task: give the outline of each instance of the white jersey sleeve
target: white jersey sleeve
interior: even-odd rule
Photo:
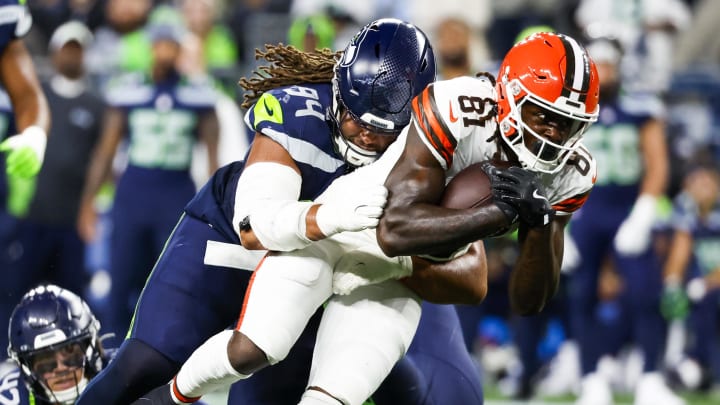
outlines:
[[[497,124],[493,112],[495,104],[495,88],[487,78],[460,77],[454,79],[436,82],[430,85],[412,101],[413,122],[421,139],[445,170],[447,180],[471,164],[490,159],[498,152],[501,159],[505,157],[505,153],[498,150],[498,141],[492,137],[496,134]],[[547,197],[559,215],[569,214],[580,208],[585,202],[594,184],[596,176],[596,163],[587,149],[583,145],[559,172],[553,174],[537,173],[546,190]]]
[[[455,173],[469,164],[472,159],[478,162],[478,158],[469,156],[479,151],[468,151],[460,150],[459,145],[475,145],[479,141],[484,141],[495,132],[496,124],[492,113],[495,103],[495,94],[493,85],[487,78],[463,77],[432,83],[412,101],[413,120],[423,141],[445,170],[451,170]],[[463,154],[461,167],[452,164],[459,154]]]
[[[546,187],[547,197],[558,215],[567,215],[577,210],[586,202],[597,177],[597,171],[596,162],[586,147],[580,145],[574,154],[559,172],[552,174],[540,174],[541,180]]]

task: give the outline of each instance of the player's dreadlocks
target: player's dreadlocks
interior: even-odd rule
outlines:
[[[497,116],[497,101],[491,97],[490,97],[480,99],[480,104],[484,106],[487,110],[486,114],[481,116],[473,123],[477,125],[483,125],[492,119]],[[491,73],[487,72],[478,72],[474,77],[483,77],[490,81],[491,85],[494,87],[496,83],[496,79]],[[495,137],[498,133],[497,130],[491,139]]]
[[[266,91],[277,87],[305,83],[329,83],[333,77],[335,64],[341,53],[326,48],[309,52],[305,52],[291,46],[281,44],[277,45],[270,45],[265,45],[266,51],[255,49],[255,60],[263,59],[270,63],[255,70],[249,79],[244,77],[239,80],[239,84],[246,92],[243,97],[242,108],[248,108]]]

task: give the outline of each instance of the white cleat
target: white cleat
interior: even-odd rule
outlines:
[[[644,373],[639,381],[635,390],[635,396],[634,405],[686,405],[685,401],[671,390],[666,384],[659,372]]]
[[[597,373],[591,373],[582,378],[581,384],[581,390],[580,395],[574,405],[612,405],[614,404],[611,390],[609,382],[604,377]]]
[[[542,396],[559,396],[578,392],[580,383],[580,370],[579,355],[577,345],[574,341],[566,341],[560,347],[557,354],[550,364],[547,376],[540,381],[537,388],[538,394]]]

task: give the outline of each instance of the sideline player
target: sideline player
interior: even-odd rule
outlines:
[[[665,134],[664,107],[661,100],[654,94],[627,90],[620,67],[624,52],[617,39],[605,36],[590,38],[586,46],[599,68],[602,106],[598,122],[586,133],[585,142],[598,161],[598,181],[588,202],[574,217],[569,228],[569,241],[575,242],[579,260],[569,277],[569,307],[571,335],[577,340],[582,377],[577,404],[613,404],[610,381],[597,370],[599,359],[606,354],[616,355],[612,341],[630,338],[642,352],[644,360],[642,374],[635,388],[635,405],[662,403],[668,405],[679,405],[683,401],[668,388],[660,374],[667,326],[658,309],[662,280],[659,260],[651,243],[658,199],[664,195],[669,172]],[[625,298],[623,308],[632,321],[625,324],[626,328],[614,327],[605,334],[597,332],[603,327],[597,315],[601,302],[598,292],[603,265],[609,257],[622,279]]]
[[[215,109],[217,94],[210,80],[204,76],[189,76],[179,71],[184,31],[180,27],[165,23],[158,23],[147,26],[147,33],[152,43],[151,57],[152,63],[149,72],[122,74],[108,85],[106,96],[109,106],[99,142],[94,151],[87,171],[77,218],[78,233],[86,243],[94,241],[97,231],[97,212],[94,201],[99,191],[112,172],[114,159],[124,140],[127,144],[127,165],[117,180],[111,213],[112,224],[109,247],[109,271],[112,282],[109,293],[108,314],[105,323],[106,330],[120,336],[127,331],[135,303],[147,277],[147,273],[160,253],[186,203],[194,196],[196,189],[191,173],[194,145],[203,144],[207,158],[207,175],[218,169],[218,150],[219,124]]]
[[[306,235],[295,235],[295,229],[306,222],[342,220],[337,229],[357,229],[375,224],[385,198],[382,186],[364,189],[366,200],[347,205],[342,202],[326,205],[326,211],[311,216],[302,211],[311,204],[297,201],[313,199],[335,178],[377,158],[410,120],[410,100],[435,78],[434,55],[425,35],[412,25],[391,18],[370,23],[358,33],[345,50],[346,57],[339,62],[332,51],[305,53],[285,47],[270,47],[262,56],[275,65],[265,70],[268,76],[242,81],[250,101],[256,101],[246,114],[246,123],[256,131],[255,139],[246,159],[221,168],[188,206],[156,265],[141,296],[129,334],[112,364],[91,384],[77,404],[128,403],[154,387],[167,382],[197,346],[235,321],[243,303],[242,293],[252,274],[244,269],[253,269],[264,252],[253,253],[240,246],[239,231],[250,205],[255,205],[266,214],[265,228],[256,223],[255,228],[266,230],[268,247],[281,250],[297,238],[308,244]],[[268,389],[255,388],[258,382],[234,392],[245,403],[297,400],[305,388],[315,329],[310,326],[296,355],[298,367],[286,361],[287,371],[281,367],[267,376]],[[353,214],[354,208],[367,203],[379,206],[366,214]],[[474,250],[475,258],[480,259],[482,251]],[[272,377],[286,374],[292,378]]]
[[[99,334],[100,325],[86,303],[73,293],[50,283],[33,288],[25,294],[15,308],[10,319],[8,332],[10,341],[8,352],[16,366],[0,377],[0,403],[49,405],[72,404],[89,382],[109,360],[109,353],[103,348]],[[13,399],[17,402],[5,402]]]
[[[595,178],[595,162],[581,143],[583,131],[597,119],[599,90],[597,69],[585,50],[572,37],[540,32],[515,45],[502,61],[497,86],[489,75],[479,78],[462,77],[432,84],[413,100],[413,121],[377,162],[338,179],[315,202],[320,203],[347,200],[349,195],[362,194],[363,186],[385,182],[390,196],[377,229],[339,234],[295,251],[268,254],[256,269],[237,328],[214,336],[195,351],[169,386],[156,389],[147,396],[157,404],[192,403],[208,391],[249,376],[266,366],[283,360],[315,309],[329,298],[318,333],[308,387],[300,404],[360,404],[370,395],[410,343],[420,315],[419,297],[393,280],[413,271],[401,255],[437,254],[507,231],[519,222],[520,253],[510,279],[510,301],[514,310],[522,315],[540,312],[557,288],[563,243],[563,229],[570,217],[586,200]],[[484,165],[491,178],[495,199],[492,205],[464,210],[451,210],[438,206],[447,180],[470,164],[490,160],[509,162],[509,169]],[[249,210],[249,226],[240,233],[245,245],[254,237],[267,248],[263,230],[254,228],[257,211]],[[323,235],[331,227],[319,227]]]
[[[8,244],[13,240],[17,220],[9,212],[10,206],[18,205],[23,207],[31,196],[27,189],[28,179],[37,175],[42,164],[51,120],[47,101],[39,83],[32,60],[21,38],[29,32],[32,22],[31,16],[23,1],[13,0],[0,0],[0,14],[4,17],[0,22],[0,83],[9,97],[13,111],[14,125],[20,133],[0,142],[0,165],[3,169],[0,175],[0,268],[7,268],[4,264],[13,259],[9,254]],[[21,291],[9,291],[5,288],[0,288],[0,319],[8,319]],[[0,140],[12,125],[0,116],[0,123],[6,125],[0,132]],[[4,334],[0,340],[0,347],[6,347],[7,343]]]

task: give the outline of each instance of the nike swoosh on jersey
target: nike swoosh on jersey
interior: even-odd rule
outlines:
[[[458,119],[458,117],[457,117],[453,114],[452,101],[449,101],[449,118],[452,123],[456,122]]]
[[[267,101],[265,100],[263,100],[263,103],[266,111],[269,116],[272,116],[274,111],[274,110],[267,105]]]

